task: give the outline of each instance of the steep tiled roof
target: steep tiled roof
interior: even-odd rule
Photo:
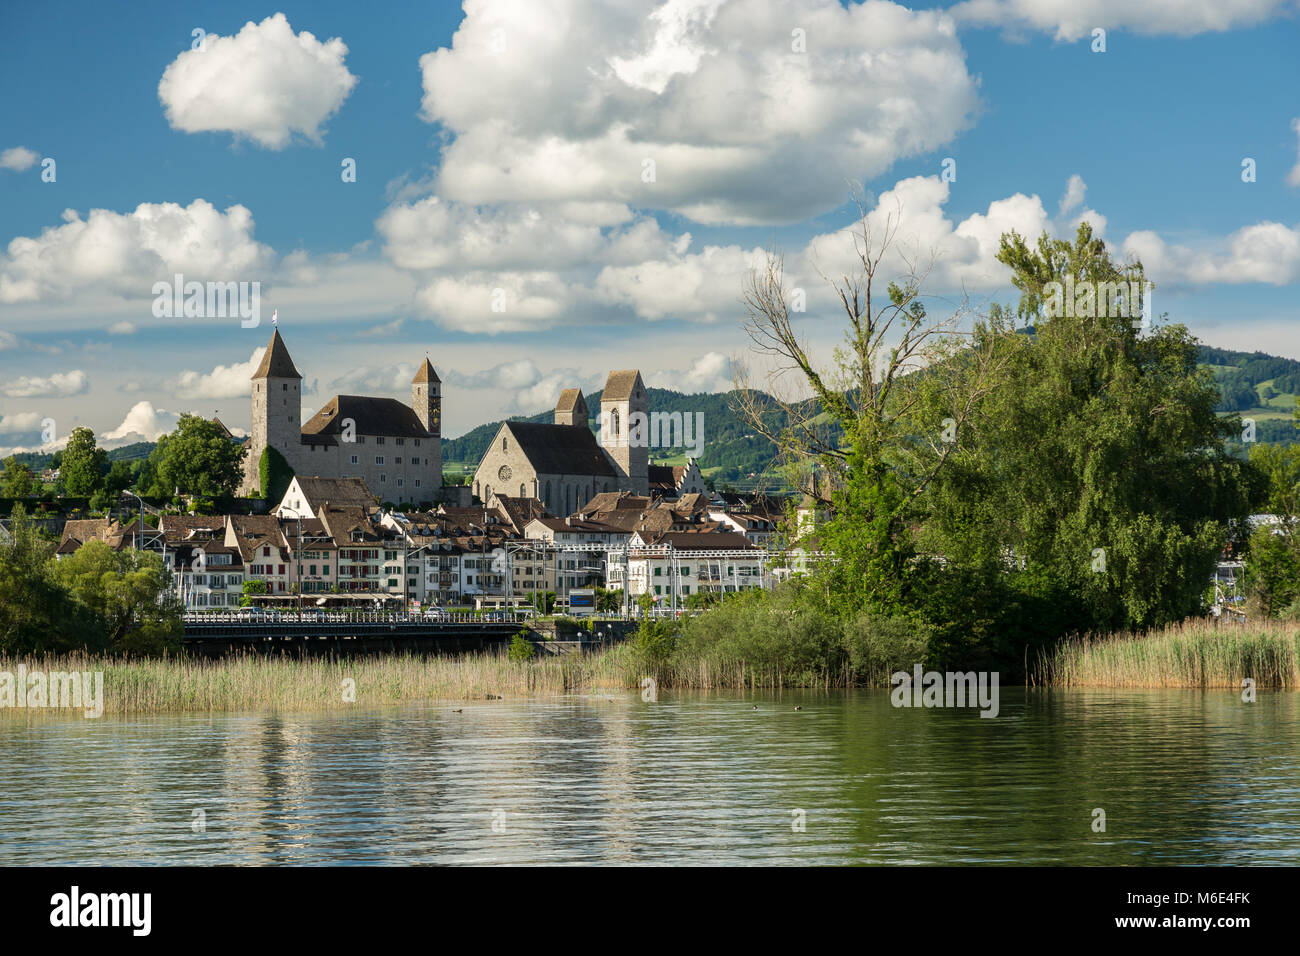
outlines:
[[[272,337],[257,369],[250,378],[255,379],[270,377],[293,378],[302,379],[301,375],[297,370],[277,329],[273,331]]]
[[[511,433],[520,450],[538,474],[591,475],[616,478],[617,473],[605,452],[598,443],[596,437],[589,429],[542,423],[506,422],[503,427]]]
[[[583,418],[587,418],[587,406],[581,390],[577,388],[566,388],[562,392],[556,406],[556,412],[568,412],[580,407],[583,413]]]
[[[438,383],[441,381],[427,356],[416,373],[412,381],[413,384]]]
[[[630,399],[634,388],[640,381],[640,375],[638,370],[619,370],[611,371],[601,395],[602,403],[612,401],[624,401]]]
[[[355,422],[354,433],[358,435],[428,438],[429,433],[411,408],[396,399],[343,395],[336,395],[301,427],[305,443],[308,435],[338,435],[343,429],[341,422],[350,418]]]
[[[358,477],[344,478],[332,478],[313,476],[295,476],[296,482],[313,514],[325,503],[338,507],[372,507],[376,502],[375,496],[370,492],[363,479]]]

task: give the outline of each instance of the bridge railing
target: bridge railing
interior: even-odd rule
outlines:
[[[464,611],[441,611],[429,613],[390,611],[352,611],[290,610],[286,611],[245,609],[237,611],[186,612],[182,620],[187,624],[317,624],[326,623],[349,624],[398,624],[407,625],[448,624],[487,624],[520,623],[528,619],[528,614],[513,611],[474,612]]]

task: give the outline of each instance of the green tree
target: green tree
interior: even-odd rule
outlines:
[[[109,647],[116,651],[130,653],[157,653],[178,647],[183,629],[176,611],[161,604],[160,599],[169,586],[168,573],[159,554],[131,549],[118,551],[105,542],[92,540],[84,543],[72,554],[54,564],[54,578],[76,601],[91,611],[99,621]]]
[[[54,578],[53,543],[44,539],[30,521],[22,505],[16,505],[8,525],[8,536],[0,536],[0,653],[11,654],[56,653],[77,649],[100,650],[104,648],[105,636],[90,614],[72,598]]]
[[[60,469],[60,479],[66,494],[77,496],[90,496],[102,486],[106,451],[98,447],[94,432],[89,428],[82,426],[74,429],[63,453]]]
[[[253,605],[253,597],[257,595],[264,595],[268,593],[268,587],[265,581],[257,579],[250,579],[244,581],[242,588],[241,607],[248,607]]]
[[[1099,301],[1107,287],[1146,288],[1140,262],[1118,267],[1085,222],[1072,243],[1043,236],[1034,250],[1015,234],[1004,236],[999,256],[1022,294],[1018,315],[1034,325],[1018,332],[1010,313],[996,308],[976,330],[976,343],[988,343],[1005,375],[1001,386],[982,395],[967,425],[955,430],[950,467],[929,491],[922,548],[984,579],[1019,575],[1027,597],[1081,604],[1076,627],[1101,629],[1160,625],[1200,611],[1205,587],[1224,542],[1229,520],[1245,518],[1252,483],[1251,468],[1230,453],[1224,442],[1240,431],[1239,421],[1222,419],[1214,412],[1220,395],[1209,371],[1197,368],[1195,340],[1179,325],[1143,329],[1137,317],[1140,296],[1122,308],[1074,308],[1074,314],[1047,314],[1055,282],[1093,290]],[[960,364],[943,372],[962,375]]]
[[[263,450],[259,462],[259,479],[261,496],[269,502],[277,503],[281,500],[294,476],[294,472],[279,451],[268,444]]]
[[[137,474],[139,463],[120,459],[111,463],[103,484],[104,490],[111,499],[116,500],[124,490],[131,488]]]
[[[792,294],[785,286],[782,259],[774,254],[750,274],[744,293],[748,317],[745,328],[756,352],[772,358],[766,398],[738,372],[739,410],[753,429],[776,444],[788,465],[813,467],[810,492],[833,505],[831,517],[817,532],[822,549],[835,555],[818,569],[827,594],[833,594],[846,612],[869,610],[891,614],[902,611],[914,556],[911,530],[916,500],[944,467],[951,447],[917,437],[937,434],[940,427],[916,393],[928,380],[917,372],[952,361],[959,351],[968,373],[945,388],[946,416],[957,429],[964,425],[977,395],[995,372],[987,348],[963,348],[958,313],[938,318],[931,316],[922,298],[922,271],[914,270],[900,281],[884,281],[885,263],[899,222],[891,215],[880,224],[863,209],[853,237],[855,256],[852,271],[831,284],[847,321],[844,344],[829,367],[815,362],[793,317]],[[791,396],[785,383],[792,369],[804,389]]]
[[[14,498],[26,497],[32,494],[37,488],[32,470],[29,466],[18,462],[16,458],[12,456],[4,460],[4,469],[0,476],[0,496]]]
[[[247,449],[232,442],[215,422],[196,415],[185,414],[180,417],[177,427],[172,433],[162,436],[150,456],[151,476],[147,494],[169,498],[177,491],[182,494],[220,497],[232,495],[242,479],[242,462]]]

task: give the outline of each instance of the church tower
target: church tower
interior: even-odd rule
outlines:
[[[299,467],[301,447],[301,375],[297,370],[277,329],[273,334],[257,369],[252,376],[251,437],[247,445],[249,449],[244,462],[245,479],[243,489],[246,493],[260,487],[259,463],[263,451],[268,445],[275,448],[296,471]]]
[[[554,423],[558,425],[575,426],[589,428],[589,411],[580,388],[566,388],[562,392],[554,412]]]
[[[611,371],[604,388],[601,400],[600,443],[619,471],[627,490],[638,495],[649,494],[648,472],[649,430],[648,397],[638,370]]]
[[[430,466],[429,474],[432,485],[432,497],[437,497],[442,485],[441,426],[441,382],[427,356],[413,378],[411,407],[430,436],[428,442],[430,446],[422,457]]]

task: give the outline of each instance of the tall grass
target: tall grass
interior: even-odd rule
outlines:
[[[1244,678],[1251,678],[1259,688],[1294,689],[1300,687],[1300,625],[1295,623],[1219,624],[1202,620],[1190,620],[1181,624],[1141,634],[1122,634],[1099,638],[1085,637],[1066,640],[1041,656],[1033,670],[1033,683],[1059,687],[1200,688],[1240,688]]]
[[[557,695],[591,689],[636,686],[639,676],[632,672],[626,648],[618,647],[599,654],[544,654],[531,661],[510,660],[505,652],[458,656],[390,656],[344,659],[272,657],[248,655],[211,659],[185,657],[135,660],[77,655],[0,659],[0,671],[16,672],[19,662],[31,671],[102,671],[104,714],[146,714],[183,712],[297,711],[386,706],[430,700],[462,700]],[[0,714],[34,714],[38,711],[5,709]],[[354,688],[354,700],[347,700],[349,688]]]

